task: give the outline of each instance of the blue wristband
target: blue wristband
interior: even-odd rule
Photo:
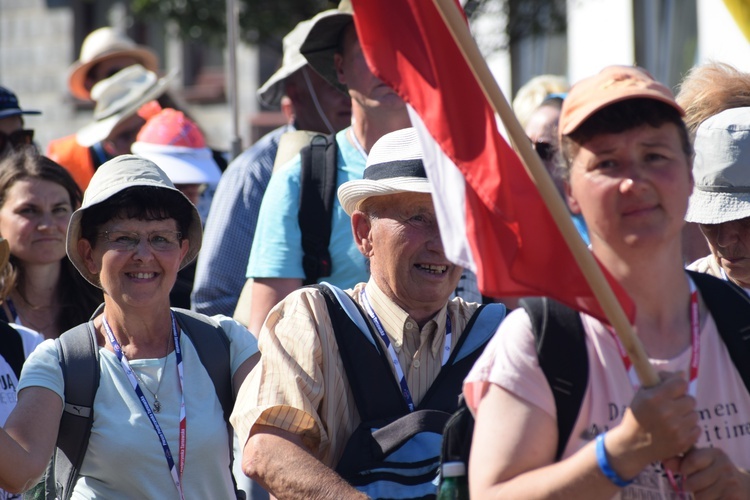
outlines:
[[[608,461],[604,440],[605,433],[602,433],[597,436],[595,445],[597,462],[600,470],[612,483],[619,487],[624,487],[630,484],[634,480],[624,480],[612,469]]]

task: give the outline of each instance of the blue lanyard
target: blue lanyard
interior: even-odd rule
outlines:
[[[410,391],[407,384],[404,373],[392,344],[382,324],[370,303],[364,288],[360,293],[360,299],[366,311],[371,319],[387,349],[393,363],[399,383],[403,397],[410,411],[414,411],[415,405]],[[441,365],[444,366],[450,357],[450,353],[452,336],[452,326],[449,315],[446,310],[446,330],[445,341]]]
[[[149,419],[161,443],[170,472],[181,499],[184,498],[181,481],[182,474],[184,470],[186,435],[186,421],[183,382],[183,376],[182,357],[175,317],[171,312],[172,326],[172,333],[174,342],[176,361],[180,384],[181,401],[180,422],[179,470],[174,460],[166,438],[151,407],[146,398],[121,347],[105,317],[103,317],[103,326],[114,351]]]
[[[21,321],[13,302],[9,297],[6,301],[8,308],[11,313],[12,318],[11,319],[10,317],[8,322],[16,323],[17,324],[22,325]]]

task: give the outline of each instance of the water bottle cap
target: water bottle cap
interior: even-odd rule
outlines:
[[[455,477],[462,476],[466,475],[466,465],[462,462],[457,461],[455,462],[447,462],[442,465],[442,473],[444,477]]]

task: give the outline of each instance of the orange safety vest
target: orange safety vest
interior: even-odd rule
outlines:
[[[76,140],[75,134],[49,142],[47,149],[47,156],[65,168],[71,175],[82,191],[85,191],[95,171],[94,164],[91,152],[88,147],[80,145]]]

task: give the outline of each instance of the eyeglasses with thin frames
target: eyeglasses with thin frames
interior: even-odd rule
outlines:
[[[7,134],[0,131],[0,151],[3,151],[8,143],[10,143],[12,147],[31,145],[33,143],[34,131],[33,129],[20,129]]]
[[[178,231],[151,231],[146,236],[136,232],[124,231],[104,231],[99,234],[107,243],[110,248],[120,251],[133,251],[138,248],[144,237],[152,250],[159,252],[166,252],[175,250],[179,248],[182,237],[182,233]]]

